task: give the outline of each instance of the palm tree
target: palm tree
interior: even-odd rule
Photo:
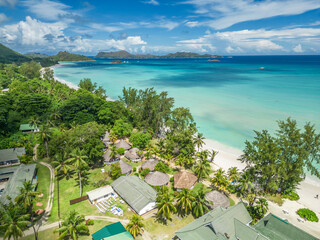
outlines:
[[[3,238],[4,240],[13,238],[15,240],[23,236],[23,230],[25,230],[30,222],[26,220],[30,217],[29,214],[22,214],[21,210],[18,205],[14,205],[10,206],[2,205],[2,208],[0,212],[1,214],[1,221],[2,225],[0,226],[0,230],[4,233]]]
[[[135,214],[130,218],[130,222],[127,225],[125,229],[135,238],[140,234],[143,232],[142,229],[144,226],[143,222],[141,217]]]
[[[37,233],[34,226],[33,221],[34,220],[33,213],[33,202],[36,196],[40,194],[40,192],[36,191],[34,191],[35,187],[35,185],[32,185],[31,181],[28,181],[23,183],[23,187],[20,188],[20,194],[16,197],[15,201],[19,204],[23,204],[24,208],[28,210],[31,214],[31,223],[34,231],[35,237],[36,240],[37,240]]]
[[[198,149],[198,153],[200,148],[201,147],[203,146],[205,137],[204,137],[202,133],[198,133],[195,139],[194,138],[194,142]]]
[[[71,169],[70,165],[66,164],[66,161],[65,152],[60,153],[62,154],[58,154],[54,156],[54,160],[52,163],[53,166],[55,166],[55,172],[54,170],[57,179],[57,183],[58,201],[58,213],[59,221],[61,217],[60,214],[60,198],[59,183],[61,178],[63,178],[63,176],[67,176],[69,173],[69,172]]]
[[[117,156],[118,155],[117,148],[114,143],[110,148],[110,157],[112,160],[116,160],[115,159]]]
[[[46,149],[46,153],[48,159],[49,157],[49,141],[51,137],[51,132],[48,125],[45,125],[41,127],[40,136],[40,138]]]
[[[209,155],[209,154],[208,150],[203,150],[205,151],[198,152],[198,154],[197,155],[200,160],[207,160]]]
[[[232,183],[236,182],[237,180],[238,182],[239,176],[239,171],[237,167],[233,167],[229,168],[227,173],[229,178],[229,181]]]
[[[262,198],[261,198],[255,203],[257,204],[256,206],[256,210],[259,214],[261,219],[263,217],[268,210],[268,203],[266,199]]]
[[[205,199],[205,193],[203,188],[200,188],[194,195],[195,200],[192,203],[192,211],[193,215],[197,218],[203,215],[209,211],[209,206],[210,202]]]
[[[178,201],[177,200],[176,208],[179,209],[180,213],[183,214],[188,214],[190,210],[191,212],[192,210],[192,202],[196,200],[195,199],[193,195],[192,196],[191,191],[185,188],[181,191],[180,191],[177,197]]]
[[[213,161],[215,157],[219,152],[212,149],[210,153],[209,151],[210,158],[210,162],[214,162]]]
[[[72,164],[74,168],[78,171],[79,182],[80,192],[80,198],[82,195],[82,188],[81,175],[81,171],[88,166],[87,162],[84,160],[88,157],[83,155],[82,154],[82,153],[79,148],[77,150],[72,153],[71,154],[71,158],[67,159],[66,163],[68,164]]]
[[[246,172],[242,174],[239,180],[237,187],[238,188],[240,193],[242,196],[246,196],[247,194],[251,193],[254,187],[254,186],[250,179],[248,174]]]
[[[225,175],[225,171],[220,168],[215,172],[215,176],[211,179],[211,183],[219,190],[221,191],[225,191],[228,185],[228,181],[226,176]]]
[[[29,122],[29,125],[35,127],[33,128],[37,128],[40,122],[39,119],[33,116],[32,116]],[[32,133],[33,138],[34,140],[34,130]]]
[[[62,224],[62,226],[54,231],[54,232],[58,232],[60,234],[58,238],[59,240],[66,239],[70,239],[77,240],[79,235],[89,235],[89,231],[88,227],[82,223],[86,221],[83,215],[79,216],[77,212],[74,210],[70,212],[69,213],[69,214],[65,219]]]
[[[205,178],[209,176],[211,172],[211,168],[210,163],[208,160],[199,160],[201,161],[197,161],[196,165],[193,167],[193,171],[197,177],[198,179],[198,183],[200,180],[200,178]]]
[[[159,191],[156,200],[158,209],[157,216],[164,219],[165,223],[167,219],[171,220],[171,213],[175,213],[176,212],[176,208],[173,203],[174,201],[174,199],[169,192],[169,191],[168,187],[164,186],[162,186]]]

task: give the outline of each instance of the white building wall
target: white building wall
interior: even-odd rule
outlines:
[[[143,208],[140,212],[137,213],[140,215],[142,215],[154,209],[155,207],[156,209],[156,202],[152,202],[150,203]]]

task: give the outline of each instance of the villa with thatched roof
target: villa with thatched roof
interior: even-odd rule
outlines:
[[[152,171],[156,170],[155,169],[156,164],[160,161],[154,159],[150,159],[146,161],[141,165],[141,169],[143,170],[148,168],[149,169]]]
[[[148,174],[145,178],[145,182],[146,182],[150,185],[155,186],[159,186],[168,185],[170,179],[168,174],[157,171],[156,171]]]
[[[132,146],[125,141],[126,140],[121,139],[116,145],[116,147],[117,149],[122,148],[126,150],[126,151],[130,149],[131,147]]]
[[[110,149],[108,150],[103,154],[104,162],[106,164],[110,164],[118,162],[120,160],[120,156],[118,153],[114,159],[111,158],[111,151]]]
[[[129,175],[132,171],[133,167],[132,169],[132,166],[122,160],[119,161],[119,162],[121,170],[121,173],[124,174]]]
[[[206,194],[205,197],[206,200],[211,202],[213,203],[209,206],[213,209],[220,206],[226,208],[228,208],[230,206],[230,202],[227,196],[226,196],[222,193],[216,190],[212,191],[211,191]]]
[[[136,162],[139,161],[141,161],[142,158],[141,157],[138,153],[140,150],[137,148],[133,148],[131,149],[124,154],[126,155],[124,155],[128,160]]]
[[[197,177],[192,173],[187,171],[181,171],[173,175],[174,179],[174,188],[179,189],[187,188],[188,189],[192,189],[194,185],[197,181]]]

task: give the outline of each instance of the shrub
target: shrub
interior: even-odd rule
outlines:
[[[139,177],[139,173],[135,173],[134,176],[135,174],[138,178]]]
[[[136,172],[137,168],[136,170],[136,167],[133,167],[133,172]]]
[[[234,185],[229,184],[226,189],[227,189],[228,192],[232,194],[236,193],[236,186]]]
[[[292,191],[288,192],[287,192],[283,194],[283,197],[292,201],[296,201],[300,199],[300,198],[298,194]]]
[[[161,172],[165,173],[169,173],[170,171],[170,167],[168,165],[161,161],[160,161],[156,164],[155,169],[155,170]]]
[[[142,175],[140,176],[144,176],[143,177],[150,173],[151,170],[149,168],[145,168],[147,169],[142,170],[140,174]]]
[[[94,220],[92,219],[87,219],[86,224],[87,225],[94,225]]]
[[[110,171],[109,173],[112,179],[114,180],[121,176],[122,173],[121,172],[120,164],[119,163],[115,163],[111,165]]]
[[[319,220],[317,216],[312,210],[306,208],[302,208],[298,210],[297,213],[300,217],[305,219],[309,221],[316,222],[320,221]]]
[[[119,148],[117,151],[118,154],[120,155],[124,155],[125,151],[125,149],[123,148]]]
[[[170,179],[171,184],[172,183],[174,182],[174,178],[172,176]]]

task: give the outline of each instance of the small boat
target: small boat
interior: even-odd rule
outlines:
[[[260,67],[260,70],[266,69],[264,67]]]

